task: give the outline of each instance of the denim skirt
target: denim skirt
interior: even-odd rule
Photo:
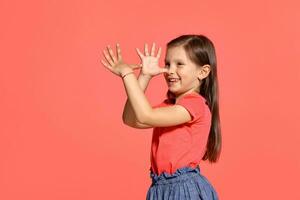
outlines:
[[[150,170],[150,178],[152,179],[152,183],[150,187],[147,192],[146,200],[218,200],[218,196],[215,190],[212,185],[205,176],[200,173],[200,167],[199,165],[195,168],[187,167],[183,167],[178,169],[172,174],[165,172],[161,173],[159,176]]]

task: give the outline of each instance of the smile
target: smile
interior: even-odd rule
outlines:
[[[180,79],[171,79],[167,81],[169,82],[168,83],[169,85],[173,85],[179,82]]]

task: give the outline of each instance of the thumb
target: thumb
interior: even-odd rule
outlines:
[[[168,72],[168,69],[162,68],[160,69],[160,73],[164,73]]]
[[[129,64],[130,67],[134,69],[137,69],[142,67],[142,64]]]

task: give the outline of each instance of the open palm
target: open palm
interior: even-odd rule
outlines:
[[[108,52],[108,53],[104,50],[103,49],[103,53],[106,59],[106,63],[105,61],[101,59],[102,64],[113,73],[120,76],[125,73],[141,67],[142,66],[131,64],[127,64],[124,62],[122,57],[120,45],[117,43],[116,47],[117,49],[117,58],[114,54],[113,51],[110,46],[110,45],[107,46]]]
[[[145,45],[144,52],[145,50],[145,55],[143,55],[137,47],[136,49],[138,54],[141,59],[142,63],[142,68],[141,73],[145,75],[155,76],[161,73],[166,72],[166,69],[164,68],[160,68],[159,65],[159,59],[161,55],[161,48],[159,48],[157,56],[154,56],[155,52],[155,44],[154,42],[151,50],[151,54],[149,55],[147,42]]]

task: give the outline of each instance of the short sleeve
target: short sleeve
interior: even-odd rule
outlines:
[[[203,98],[201,96],[197,95],[187,95],[178,100],[179,101],[175,104],[178,105],[180,105],[184,107],[190,114],[192,118],[192,119],[190,122],[190,123],[195,121],[200,118],[204,115],[205,102]]]

